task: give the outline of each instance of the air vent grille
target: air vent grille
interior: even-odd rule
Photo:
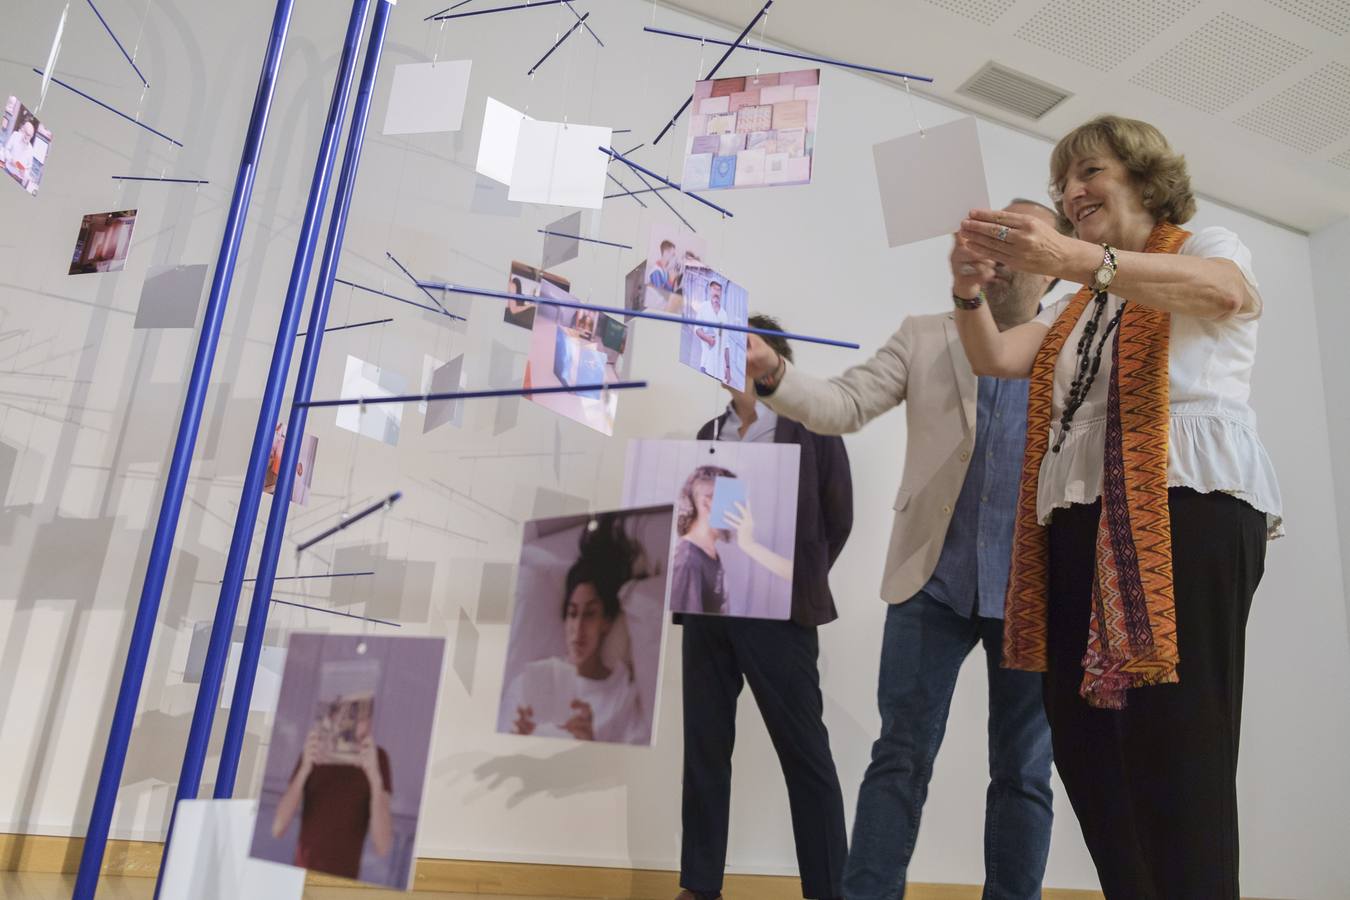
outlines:
[[[991,61],[987,63],[958,89],[958,93],[966,94],[998,108],[1035,120],[1041,118],[1071,95],[1057,87]]]

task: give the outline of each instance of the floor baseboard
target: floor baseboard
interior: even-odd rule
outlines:
[[[677,873],[668,871],[472,861],[428,858],[418,860],[413,890],[495,895],[564,897],[579,900],[671,900],[679,891]],[[70,874],[78,868],[83,838],[16,834],[0,834],[0,871]],[[104,874],[134,877],[156,877],[162,852],[162,842],[109,840],[103,868]],[[801,896],[798,879],[784,876],[727,875],[724,890],[736,900],[796,900]],[[906,900],[980,900],[981,887],[965,885],[911,885]],[[1043,900],[1101,900],[1100,892],[1046,889]],[[339,887],[353,884],[340,879],[311,874],[306,882],[318,886]]]

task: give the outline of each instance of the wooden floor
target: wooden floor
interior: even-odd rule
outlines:
[[[0,897],[4,900],[68,900],[73,888],[74,876],[60,874],[0,872]],[[151,900],[156,882],[151,878],[107,876],[101,879],[98,891],[98,900]],[[303,896],[305,900],[386,900],[397,895],[386,890],[340,887],[307,886]],[[415,895],[418,900],[481,900],[481,895],[437,892],[419,892]],[[523,898],[503,897],[499,895],[493,900],[527,900]],[[560,900],[560,898],[536,898],[528,900]]]

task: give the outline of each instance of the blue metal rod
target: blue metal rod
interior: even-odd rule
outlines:
[[[440,21],[519,10],[540,8],[551,5],[555,5],[567,2],[569,0],[536,0],[536,2],[519,4],[450,15],[437,15],[432,17],[432,21]]]
[[[170,463],[113,717],[71,900],[94,900],[148,658],[195,445],[257,171],[294,4],[294,0],[277,0],[275,11],[209,296],[184,402],[182,415]]]
[[[386,250],[386,255],[414,285],[418,285],[418,280],[409,269],[402,264],[399,260]],[[448,313],[438,299],[422,288],[424,294],[442,311]]]
[[[153,182],[182,184],[203,185],[210,183],[206,180],[184,179],[157,177],[129,176],[111,176],[112,180],[142,182]]]
[[[570,1],[564,4],[568,10],[583,23],[586,31],[589,33],[601,48],[605,46],[603,42],[588,24],[584,24],[585,19],[589,17],[589,13],[584,17],[577,13]]]
[[[625,164],[635,171],[645,174],[658,181],[674,189],[719,212],[726,217],[734,217],[733,213],[711,202],[698,194],[684,190],[678,183],[671,181],[636,163],[611,148],[599,147],[600,151]]]
[[[766,15],[775,0],[766,0],[764,5],[733,42],[729,43],[726,50],[721,57],[701,80],[710,80],[744,40],[756,24]],[[692,103],[693,97],[692,92],[667,124],[653,141],[653,145],[658,144],[661,140],[674,126],[679,118]]]
[[[467,321],[467,319],[448,312],[438,306],[429,306],[405,299],[401,297],[363,285],[340,278],[335,278],[336,283],[403,303],[431,312],[441,314],[460,321]]]
[[[629,250],[635,249],[629,245],[590,238],[578,235],[556,232],[545,229],[538,229],[538,233],[552,236],[565,238]]]
[[[302,405],[311,408],[378,405],[383,404],[417,402],[430,402],[565,393],[579,393],[587,391],[642,389],[648,386],[646,381],[599,383],[528,388],[492,389],[474,391],[384,396],[364,398],[341,398],[329,400],[310,401]]]
[[[527,72],[527,76],[532,76],[553,53],[580,27],[584,24],[590,14],[588,11],[584,16],[580,17],[578,21],[566,32],[560,37],[556,41],[549,49]],[[571,8],[570,3],[567,4],[569,11]]]
[[[51,77],[50,81],[119,116],[147,131],[179,147],[184,147],[182,143],[126,114],[55,77]],[[39,75],[45,77],[45,73],[40,69],[33,67],[32,71]]]
[[[691,231],[697,233],[697,229],[660,193],[656,191],[651,182],[639,171],[635,169],[631,169],[632,172],[650,193],[654,193],[657,199]]]
[[[190,727],[176,794],[177,801],[197,798],[215,716],[262,495],[269,457],[285,392],[297,328],[302,313],[343,122],[353,80],[357,55],[371,0],[354,0],[314,169],[287,290],[279,320],[276,339],[242,488],[239,504]],[[165,859],[172,841],[177,807],[176,803],[165,842]],[[288,433],[287,444],[303,445],[303,432]],[[290,488],[278,497],[290,499]],[[157,880],[156,896],[162,882]]]
[[[776,336],[792,340],[859,350],[861,345],[855,343],[788,332],[783,332],[727,323],[720,323],[650,311],[598,305],[581,302],[523,295],[451,284],[425,283],[424,287],[469,295],[601,312],[611,315],[649,319],[763,336]],[[372,399],[366,402],[377,402]]]
[[[373,325],[389,323],[395,320],[392,318],[385,318],[383,319],[373,320],[325,328],[325,333],[331,333],[337,331],[354,329]],[[296,338],[307,336],[308,331],[302,331],[295,334]]]
[[[273,581],[294,580],[352,577],[371,576],[377,574],[373,571],[361,571],[359,572],[329,573],[323,574],[288,576],[276,576]],[[247,578],[244,582],[253,582],[257,579]]]
[[[831,58],[768,48],[743,42],[733,45],[747,51],[786,57],[844,68],[932,84],[933,78],[926,76],[847,62]],[[649,26],[643,28],[644,32],[723,46],[733,46],[732,42],[681,32],[673,31]]]
[[[344,519],[336,525],[297,546],[297,555],[318,543],[350,527],[381,510],[389,508],[403,497],[401,491],[395,491],[388,496],[357,513]]]
[[[333,205],[305,341],[301,356],[286,434],[294,436],[284,443],[275,490],[275,498],[291,498],[297,462],[303,442],[297,437],[304,434],[308,410],[300,404],[310,399],[317,371],[334,284],[352,202],[373,95],[393,4],[392,0],[377,0],[359,83],[340,174],[334,191]],[[223,743],[214,794],[216,800],[232,797],[247,725],[249,707],[266,625],[267,615],[290,506],[289,502],[272,502],[262,545],[232,704]]]
[[[612,199],[625,196],[634,196],[636,200],[637,195],[649,193],[656,193],[673,189],[665,185],[659,187],[642,189],[637,191],[626,191],[623,193],[605,195],[604,199]]]
[[[93,0],[87,0],[88,4],[100,21],[107,32],[124,56],[146,88],[148,88],[149,84],[131,56],[127,51],[122,43],[118,38],[93,2]]]
[[[622,196],[630,196],[644,209],[648,208],[646,204],[637,196],[637,192],[630,191],[622,182],[609,172],[607,172],[607,177],[621,188],[624,193],[611,195],[606,195],[604,199],[610,199]]]
[[[287,601],[276,598],[272,598],[271,602],[274,603],[322,613],[351,618],[394,627],[403,627],[398,623],[367,616],[362,616],[331,609]]]
[[[460,1],[448,7],[425,17],[423,21],[430,21],[443,14],[468,4],[471,0],[458,0]]]

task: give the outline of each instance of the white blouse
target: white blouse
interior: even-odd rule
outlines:
[[[1168,448],[1168,486],[1230,493],[1266,514],[1270,538],[1283,534],[1281,499],[1274,468],[1258,436],[1255,413],[1249,404],[1251,374],[1255,357],[1260,298],[1251,267],[1251,252],[1233,232],[1221,227],[1208,227],[1195,232],[1180,249],[1182,255],[1230,259],[1239,266],[1259,304],[1256,314],[1219,321],[1174,313],[1171,318],[1169,357],[1170,395],[1170,438]],[[1107,404],[1115,333],[1103,350],[1100,368],[1058,454],[1047,449],[1039,474],[1037,512],[1040,524],[1047,524],[1054,509],[1093,502],[1101,496]],[[1066,396],[1077,367],[1077,344],[1095,305],[1089,302],[1064,344],[1055,366],[1050,447],[1057,441]],[[1067,295],[1042,311],[1035,321],[1050,327],[1074,295]],[[1094,345],[1122,303],[1122,298],[1109,294]]]

